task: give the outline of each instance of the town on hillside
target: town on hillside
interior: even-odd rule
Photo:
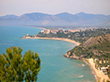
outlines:
[[[41,33],[47,34],[51,33],[55,34],[59,33],[63,33],[66,34],[72,32],[80,32],[80,30],[79,29],[69,30],[64,30],[58,29],[60,30],[54,29],[44,29],[46,30],[42,30]]]
[[[27,38],[42,37],[46,37],[53,38],[51,37],[58,38],[66,38],[71,40],[75,40],[77,42],[81,43],[87,40],[91,37],[98,36],[110,33],[110,29],[108,28],[100,28],[102,29],[95,28],[97,29],[93,28],[89,28],[91,29],[81,29],[83,30],[76,29],[70,30],[56,29],[45,29],[40,32],[37,34],[32,36],[29,34],[28,34],[25,36],[21,38]]]

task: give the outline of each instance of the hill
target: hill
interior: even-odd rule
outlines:
[[[72,30],[58,30],[52,29],[54,30],[50,29],[51,30],[48,29],[46,30],[43,31],[45,32],[39,32],[37,35],[37,37],[48,37],[52,38],[50,37],[63,38],[67,38],[73,40],[74,40],[81,43],[89,39],[90,37],[103,35],[106,34],[108,34],[109,33],[110,35],[110,29],[93,29],[79,30],[74,30],[76,29]]]
[[[104,35],[96,37],[92,37],[86,41],[84,42],[79,46],[77,46],[71,50],[66,53],[68,54],[63,55],[66,57],[76,59],[86,59],[92,67],[94,70],[96,74],[99,79],[97,79],[101,82],[103,82],[103,80],[107,81],[108,82],[110,81],[110,34],[105,34],[107,35]],[[106,77],[101,78],[103,77],[97,74],[106,75],[108,76],[105,76],[109,79],[104,78]],[[102,81],[100,80],[103,79]]]
[[[18,17],[19,16],[13,15],[7,15],[5,16],[1,16],[0,18],[2,21],[2,19],[4,20],[7,19],[5,20],[10,19],[14,19]]]
[[[110,26],[110,15],[93,14],[88,14],[83,12],[75,14],[74,15],[66,12],[62,13],[61,13],[54,15],[47,14],[41,13],[27,13],[20,16],[12,15],[0,16],[0,25],[29,25],[44,26]]]
[[[96,37],[92,37],[86,41],[84,42],[79,46],[77,46],[71,50],[67,52],[68,53],[64,56],[76,59],[89,58],[97,58],[105,60],[109,60],[110,62],[110,34],[105,34],[107,35],[104,35]]]

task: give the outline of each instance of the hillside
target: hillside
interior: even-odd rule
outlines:
[[[110,34],[105,34],[107,35],[104,35],[96,37],[92,37],[86,41],[84,42],[79,46],[77,46],[71,50],[67,52],[68,53],[64,56],[77,59],[88,58],[97,58],[101,59],[108,60],[110,61]]]
[[[102,81],[100,80],[102,77],[102,76],[99,75],[99,76],[97,74],[100,74],[100,72],[103,76],[103,74],[109,76],[107,77],[109,81],[106,82],[109,82],[110,80],[110,34],[105,34],[107,35],[104,35],[96,37],[92,37],[86,41],[81,44],[79,45],[81,46],[77,46],[71,50],[66,53],[68,54],[63,55],[68,58],[79,59],[86,59],[92,67],[94,69],[97,76],[97,77],[100,77],[100,79],[97,79],[101,82],[105,79],[105,77],[103,77],[104,79]],[[91,61],[92,59],[92,63]]]
[[[93,29],[81,30],[83,31],[79,30],[58,30],[52,29],[54,30],[50,29],[51,30],[46,29],[48,30],[44,30],[44,32],[41,32],[37,34],[37,37],[48,37],[52,38],[50,37],[63,38],[67,38],[73,40],[74,40],[81,43],[89,39],[90,37],[103,35],[106,34],[110,34],[110,29]],[[73,31],[75,32],[72,32]]]
[[[40,13],[27,13],[20,16],[11,15],[1,16],[0,17],[0,25],[29,25],[44,26],[110,26],[110,15],[93,14],[88,14],[83,12],[75,14],[71,14],[66,12],[62,13],[60,13],[55,15]]]

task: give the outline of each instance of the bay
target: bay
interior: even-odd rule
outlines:
[[[80,60],[68,59],[63,57],[64,53],[65,55],[67,51],[75,47],[75,44],[63,41],[53,40],[49,40],[31,39],[21,39],[21,37],[26,35],[27,34],[34,35],[41,31],[42,29],[35,28],[31,27],[27,27],[13,26],[0,26],[0,54],[4,54],[7,47],[16,46],[18,47],[19,46],[23,48],[23,50],[22,55],[23,53],[24,55],[25,51],[31,50],[30,49],[35,52],[39,52],[38,53],[42,61],[41,64],[41,69],[38,75],[38,81],[36,82],[95,82],[95,77],[93,75],[91,70],[89,66],[84,63],[84,62]]]

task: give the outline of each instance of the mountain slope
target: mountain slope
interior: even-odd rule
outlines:
[[[17,25],[36,25],[40,26],[38,25],[43,26],[110,26],[110,15],[105,15],[95,14],[97,15],[93,14],[87,14],[82,12],[80,13],[75,14],[75,15],[65,12],[66,13],[55,14],[57,15],[52,15],[41,13],[30,13],[24,14],[20,16],[11,15],[3,16],[0,17],[0,25],[7,25],[5,24],[10,25],[8,24]]]
[[[65,13],[61,13],[54,16],[56,16],[63,20],[70,22],[78,21],[79,19],[79,17],[68,13],[66,11]]]
[[[1,16],[0,19],[14,19],[18,17],[19,16],[13,15],[7,15],[5,16]]]
[[[97,58],[104,58],[102,59],[106,58],[104,59],[110,58],[110,34],[105,34],[107,35],[104,35],[96,37],[92,37],[83,43],[79,46],[77,46],[71,50],[67,52],[68,53],[64,56],[77,59],[88,58],[94,57]]]
[[[30,13],[22,15],[19,17],[17,18],[22,20],[23,19],[24,19],[36,21],[41,20],[45,17],[47,16],[51,16],[51,15],[40,13]]]

